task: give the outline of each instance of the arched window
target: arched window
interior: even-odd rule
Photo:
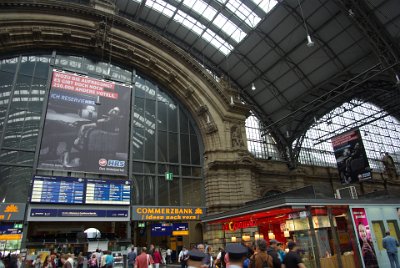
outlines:
[[[388,152],[393,158],[396,164],[397,170],[400,170],[400,122],[375,105],[358,100],[353,100],[337,108],[316,121],[314,125],[307,131],[302,147],[299,160],[302,164],[337,167],[331,143],[331,138],[350,129],[359,128],[369,162],[369,166],[376,171],[383,171],[382,156],[384,152]]]
[[[277,160],[281,160],[281,158],[275,142],[271,135],[267,134],[264,135],[261,130],[262,126],[260,120],[252,113],[246,120],[245,124],[247,140],[248,150],[257,158],[272,160],[271,159]]]

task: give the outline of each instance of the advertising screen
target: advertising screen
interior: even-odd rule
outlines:
[[[129,127],[131,88],[128,86],[109,81],[105,81],[58,70],[53,71],[47,110],[38,164],[38,168],[100,173],[105,174],[126,175],[129,143]]]
[[[337,163],[340,179],[342,184],[347,184],[351,183],[360,182],[372,179],[371,172],[365,150],[363,144],[360,132],[357,128],[356,130],[349,131],[339,135],[331,139],[334,152]]]
[[[123,180],[114,180],[92,179],[87,179],[86,192],[86,204],[111,204],[126,205],[130,205],[130,182]]]
[[[371,234],[371,230],[369,225],[367,216],[364,208],[352,208],[352,212],[355,228],[356,226],[356,231],[360,245],[363,261],[366,267],[378,267],[377,259]]]
[[[32,188],[31,201],[33,203],[53,203],[76,204],[83,204],[84,200],[84,191],[85,185],[84,180],[80,178],[62,177],[49,177],[35,176],[33,179],[33,184]]]

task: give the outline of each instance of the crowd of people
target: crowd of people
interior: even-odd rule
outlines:
[[[282,248],[282,244],[273,239],[269,240],[269,247],[265,239],[258,239],[250,245],[236,243],[228,244],[226,249],[220,247],[217,253],[211,247],[205,244],[198,244],[192,247],[190,250],[184,247],[178,252],[177,261],[182,268],[247,268],[301,268],[305,267],[301,260],[300,256],[296,250],[296,244],[292,241],[288,242],[286,246],[289,252],[285,252]],[[25,267],[36,268],[81,268],[85,267],[92,268],[114,268],[114,255],[109,251],[96,250],[95,252],[90,253],[85,257],[81,252],[77,257],[73,254],[66,254],[52,253],[45,256],[39,254],[36,259],[23,263],[18,254],[12,254],[6,263],[0,262],[0,268],[21,268]],[[131,247],[126,257],[126,263],[128,268],[158,268],[163,264],[169,264],[173,263],[172,256],[173,251],[170,249],[162,249],[152,244],[148,247]]]
[[[297,251],[296,243],[291,241],[286,244],[287,252],[283,250],[282,244],[275,240],[271,239],[268,247],[265,239],[258,239],[252,245],[238,244],[234,243],[228,245],[226,250],[223,248],[219,248],[218,253],[214,253],[211,247],[204,244],[198,244],[189,249],[183,247],[179,252],[177,260],[182,268],[191,268],[195,267],[204,268],[268,268],[304,268],[305,266],[301,259],[300,255]],[[171,254],[166,261],[160,253],[160,249],[151,244],[149,248],[145,247],[137,249],[132,248],[131,252],[128,255],[128,268],[159,268],[159,264],[165,264],[170,263]],[[237,252],[240,248],[243,252],[239,261]],[[229,252],[228,247],[232,247]],[[192,266],[194,262],[197,266]]]

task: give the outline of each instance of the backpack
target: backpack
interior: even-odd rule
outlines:
[[[273,268],[268,265],[268,262],[269,258],[273,258],[271,256],[267,254],[267,258],[263,260],[261,268]],[[252,266],[249,268],[257,268],[255,264],[255,259],[260,255],[256,254],[258,255],[253,255],[250,262],[250,266]]]

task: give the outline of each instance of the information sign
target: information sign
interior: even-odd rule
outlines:
[[[84,200],[84,180],[80,178],[64,177],[50,177],[34,176],[33,183],[31,201],[33,203],[58,203],[79,204],[83,204]]]
[[[87,179],[86,198],[86,204],[111,204],[126,205],[130,205],[130,182],[126,180],[107,180],[91,179]]]

